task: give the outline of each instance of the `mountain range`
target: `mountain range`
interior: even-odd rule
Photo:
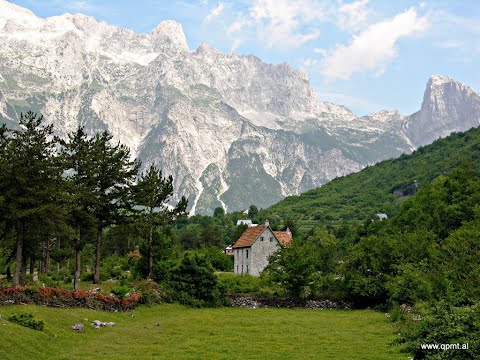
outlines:
[[[112,26],[81,14],[68,14],[42,19],[28,10],[4,0],[0,0],[0,122],[16,127],[20,113],[31,110],[42,113],[49,123],[53,123],[58,134],[64,137],[79,126],[84,126],[90,134],[106,130],[131,149],[132,155],[141,159],[144,168],[155,162],[165,173],[173,175],[176,198],[184,195],[189,199],[190,213],[210,214],[218,205],[229,211],[246,209],[251,203],[264,208],[290,195],[294,195],[319,186],[334,178],[358,171],[369,165],[410,152],[448,134],[478,126],[480,121],[480,96],[469,87],[443,75],[432,75],[428,81],[420,111],[408,116],[389,110],[358,117],[345,107],[318,100],[306,74],[286,64],[273,65],[264,63],[255,56],[226,55],[204,43],[193,51],[188,46],[181,25],[174,21],[163,21],[149,33],[140,33]]]

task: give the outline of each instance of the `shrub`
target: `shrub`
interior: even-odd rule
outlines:
[[[194,307],[212,307],[226,305],[227,301],[226,296],[226,290],[224,286],[218,282],[213,269],[208,261],[204,258],[192,253],[186,253],[180,265],[171,272],[167,283],[169,288],[170,295],[174,300],[186,305]]]
[[[81,280],[85,282],[93,282],[94,278],[94,273],[92,272],[86,272],[81,275]]]
[[[476,359],[480,358],[480,304],[469,306],[453,306],[449,301],[441,300],[430,308],[426,314],[417,322],[416,326],[410,326],[406,332],[403,340],[407,343],[407,350],[414,354],[414,359],[447,359],[451,360]],[[421,344],[466,344],[470,345],[468,350],[455,349],[445,350],[422,349]]]
[[[217,271],[233,271],[233,256],[226,255],[222,251],[215,247],[209,246],[211,247],[204,247],[196,251],[200,256],[204,256],[208,262],[209,261],[213,268]]]
[[[121,285],[111,289],[111,292],[120,299],[124,299],[128,296],[127,295],[131,290],[128,286],[124,285]]]
[[[247,275],[242,276],[229,273],[223,273],[217,275],[219,282],[225,286],[228,294],[242,294],[247,295],[259,294],[261,287],[262,283],[260,278]]]
[[[155,282],[148,280],[142,280],[136,284],[134,290],[142,295],[142,303],[149,305],[160,303],[165,299],[165,294]]]
[[[12,313],[12,314],[8,316],[8,320],[12,322],[16,323],[22,326],[30,328],[36,330],[43,331],[44,327],[44,322],[41,320],[36,320],[31,313]]]
[[[112,311],[125,310],[132,310],[138,303],[142,302],[142,294],[138,293],[134,293],[125,299],[121,299],[114,297],[108,296],[98,293],[81,290],[70,291],[59,288],[39,287],[10,287],[10,288],[0,288],[0,303],[4,303],[9,302],[19,304],[27,303],[47,306],[64,307],[84,307],[92,309]]]
[[[119,279],[124,272],[130,269],[130,265],[127,256],[121,256],[116,253],[112,254],[114,255],[109,256],[102,260],[102,265],[100,273],[102,277],[105,277],[104,281],[105,280],[110,277],[110,278]]]

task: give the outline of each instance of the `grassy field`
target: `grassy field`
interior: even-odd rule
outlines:
[[[133,313],[114,313],[100,312],[84,309],[57,309],[38,306],[0,306],[0,359],[94,359],[276,359],[366,359],[405,360],[411,357],[400,352],[398,346],[387,345],[395,338],[391,326],[381,313],[365,310],[346,311],[332,310],[223,308],[219,309],[192,309],[172,304],[137,308]],[[38,319],[45,320],[45,328],[43,332],[32,330],[7,321],[5,317],[14,312],[31,312]],[[103,327],[98,331],[87,325],[95,319],[103,321],[112,321],[117,324],[113,327]],[[69,329],[76,321],[86,324],[86,333],[76,333]]]

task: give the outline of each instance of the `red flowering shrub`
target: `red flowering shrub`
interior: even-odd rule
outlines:
[[[139,293],[134,293],[128,298],[123,300],[98,293],[93,293],[82,290],[69,291],[60,288],[38,287],[18,287],[12,287],[0,288],[0,304],[16,304],[27,303],[50,306],[63,307],[84,307],[99,310],[115,311],[122,310],[132,310],[138,304],[142,302],[142,295]]]

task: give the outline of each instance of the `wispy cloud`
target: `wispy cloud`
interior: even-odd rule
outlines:
[[[288,48],[297,47],[306,42],[316,39],[320,34],[319,29],[315,26],[315,22],[323,19],[325,15],[321,3],[317,1],[297,0],[256,0],[249,10],[249,15],[257,25],[260,37],[268,47],[280,46]]]
[[[349,3],[340,2],[340,6],[337,13],[338,19],[338,24],[341,29],[351,31],[356,31],[360,29],[367,23],[370,13],[370,11],[367,7],[369,0],[360,0]]]
[[[219,3],[218,5],[214,7],[204,19],[205,24],[206,23],[209,23],[219,16],[220,16],[223,11],[224,11],[225,7],[224,3]]]
[[[475,19],[464,16],[457,15],[444,10],[431,11],[432,27],[432,35],[434,45],[439,48],[450,49],[461,52],[462,56],[470,57],[475,54],[475,57],[480,51],[480,23]],[[458,54],[454,54],[456,57]]]
[[[329,79],[348,79],[355,73],[373,70],[377,76],[382,74],[388,61],[397,56],[397,51],[396,44],[399,39],[410,36],[425,31],[430,24],[426,16],[419,17],[415,8],[411,8],[391,18],[374,24],[354,36],[348,45],[337,45],[335,49],[327,54],[324,60],[323,65],[322,74]]]

